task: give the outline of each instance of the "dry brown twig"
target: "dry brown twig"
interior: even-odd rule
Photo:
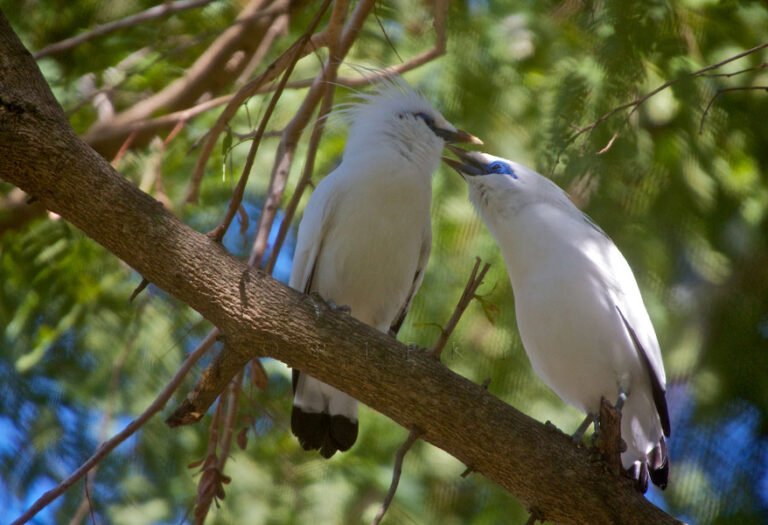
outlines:
[[[213,502],[218,505],[218,500],[223,499],[225,495],[223,485],[228,484],[231,480],[223,475],[222,471],[218,469],[218,458],[217,449],[219,442],[219,431],[223,408],[227,402],[229,393],[225,391],[220,398],[212,417],[209,429],[209,438],[204,458],[189,464],[187,468],[195,468],[200,467],[201,478],[198,484],[198,489],[195,502],[194,516],[196,525],[202,524]]]
[[[241,176],[237,184],[223,222],[209,234],[217,243],[221,241],[241,204],[247,182],[263,135],[270,118],[284,89],[286,83],[296,64],[301,57],[301,51],[308,42],[321,20],[323,15],[330,4],[332,0],[324,0],[313,21],[294,47],[292,54],[277,89],[274,93],[266,109],[250,148]]]
[[[259,88],[275,79],[296,61],[325,44],[325,37],[323,33],[313,34],[309,31],[310,37],[306,39],[306,33],[295,42],[292,46],[266,67],[263,73],[243,86],[226,101],[226,106],[215,123],[208,132],[206,140],[202,148],[191,177],[188,189],[186,193],[185,202],[192,203],[196,202],[199,194],[199,186],[204,175],[205,167],[216,145],[221,134],[226,128],[228,122],[235,116],[241,105],[257,92]],[[313,32],[319,21],[315,19],[311,26]],[[328,5],[324,4],[323,13]],[[280,89],[285,89],[284,84]]]
[[[477,291],[491,265],[487,263],[480,269],[482,262],[478,256],[464,289],[447,324],[441,329],[441,333],[430,352],[435,359],[439,360],[450,337],[467,307],[476,296]],[[413,428],[406,439],[397,451],[393,471],[393,476],[387,493],[371,525],[379,525],[394,498],[402,472],[402,466],[406,454],[424,432],[418,428]]]
[[[299,202],[311,178],[314,168],[317,150],[325,128],[325,118],[332,109],[335,92],[335,82],[338,66],[341,62],[342,58],[339,54],[341,42],[343,16],[347,9],[348,2],[336,2],[327,31],[329,43],[329,56],[322,73],[323,77],[322,81],[326,86],[319,112],[311,133],[303,171],[292,197],[285,211],[271,255],[266,267],[268,273],[272,273]],[[256,244],[251,257],[251,263],[262,259],[264,254],[256,251]],[[270,191],[270,196],[274,193]],[[262,244],[263,248],[267,247]]]
[[[222,484],[228,482],[229,478],[224,475],[224,470],[234,436],[234,427],[238,409],[244,371],[241,370],[229,384],[229,393],[220,400],[219,408],[225,401],[226,396],[227,411],[224,419],[214,418],[211,424],[219,427],[219,420],[224,433],[220,440],[218,429],[212,428],[209,438],[214,447],[220,446],[220,452],[214,456],[209,455],[211,459],[200,482],[200,488],[195,513],[196,520],[202,521],[208,513],[211,503],[215,501],[217,497],[222,497],[224,493]],[[326,32],[331,38],[331,43],[339,39],[335,36],[341,33],[347,6],[347,0],[336,1]],[[265,384],[267,379],[261,363],[257,360],[252,360],[252,376],[257,384]],[[274,218],[264,220],[264,210],[262,210],[255,240],[260,237],[259,233],[263,231],[270,232]],[[268,114],[262,120],[262,124],[256,132],[254,140],[262,140]],[[248,264],[253,268],[263,257],[263,252],[257,257],[252,257]],[[325,4],[318,14],[318,22],[328,4]],[[269,185],[268,194],[273,192],[274,178]],[[277,100],[281,94],[278,90],[273,97],[273,101]],[[288,68],[284,76],[284,81],[291,74]],[[316,27],[310,27],[306,34],[311,34]],[[311,145],[309,155],[314,155]],[[331,57],[335,56],[332,51]],[[326,94],[333,92],[329,90]]]
[[[123,140],[132,124],[167,112],[180,110],[196,103],[204,96],[213,96],[234,82],[246,64],[247,59],[255,52],[262,37],[271,24],[288,9],[288,0],[250,0],[242,8],[235,21],[219,33],[216,38],[179,77],[157,92],[114,115],[111,119],[95,123],[84,136],[85,140],[104,156],[111,156]],[[134,145],[145,143],[152,135],[148,132],[138,134]]]

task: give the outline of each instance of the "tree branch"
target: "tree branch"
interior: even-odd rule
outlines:
[[[35,59],[40,59],[53,54],[59,53],[73,48],[89,40],[106,35],[115,31],[137,25],[182,11],[207,5],[214,0],[180,0],[175,2],[166,2],[130,16],[98,26],[89,31],[45,47],[34,54]]]
[[[569,145],[582,135],[592,131],[601,124],[623,110],[629,109],[626,119],[630,117],[648,100],[660,92],[684,80],[705,76],[709,76],[708,72],[721,67],[729,63],[755,53],[768,47],[768,42],[759,45],[718,62],[666,82],[647,93],[631,101],[618,106],[605,113],[593,122],[576,130],[571,136],[566,138],[564,145],[557,155],[554,164],[556,166],[562,154]],[[605,146],[599,150],[598,154],[602,154],[608,151],[618,136],[617,131]],[[761,69],[763,65],[731,73],[719,74],[718,76],[730,77],[752,69]]]
[[[112,119],[94,124],[84,136],[84,140],[104,156],[109,158],[114,154],[130,132],[128,130],[134,122],[144,120],[167,111],[174,111],[191,106],[204,94],[208,92],[215,93],[235,80],[246,66],[245,59],[238,61],[231,61],[232,56],[239,50],[245,51],[244,57],[249,56],[254,52],[276,17],[280,16],[288,7],[288,0],[251,0],[242,10],[234,23],[224,31],[198,58],[182,75],[162,90],[115,115]],[[133,144],[143,144],[150,136],[148,132],[138,134]],[[269,15],[257,16],[265,13]]]
[[[604,464],[592,462],[589,451],[575,447],[568,438],[525,416],[475,384],[449,370],[425,353],[411,351],[384,333],[328,308],[324,303],[282,285],[260,271],[250,270],[208,237],[181,223],[156,200],[139,190],[75,135],[31,56],[13,32],[4,16],[0,14],[0,141],[0,177],[32,195],[166,291],[196,310],[221,330],[226,344],[224,355],[235,355],[244,362],[258,355],[274,357],[344,391],[406,427],[424,429],[423,439],[450,453],[515,495],[524,505],[542,510],[550,521],[565,523],[620,524],[680,524],[634,491],[630,482],[607,472]],[[144,418],[159,410],[175,387],[168,386]],[[16,523],[23,523],[42,507],[38,502]],[[80,478],[93,465],[90,461],[78,470]],[[233,377],[240,368],[220,371]],[[96,455],[109,452],[103,447]]]
[[[448,341],[464,312],[470,303],[476,296],[476,293],[491,265],[486,263],[481,271],[477,274],[482,262],[478,256],[467,283],[446,326],[441,328],[440,335],[429,353],[435,358],[439,360]],[[410,432],[406,439],[398,450],[396,454],[392,480],[386,496],[371,525],[378,525],[383,518],[394,498],[402,472],[402,466],[406,454],[423,433],[422,429],[414,428]]]

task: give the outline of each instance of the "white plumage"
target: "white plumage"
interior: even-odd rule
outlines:
[[[550,180],[517,163],[490,155],[453,149],[462,161],[446,159],[467,180],[471,200],[501,248],[513,289],[518,327],[523,344],[535,371],[563,400],[591,415],[599,414],[601,396],[612,402],[623,392],[627,397],[622,412],[622,437],[628,448],[622,455],[623,466],[638,480],[639,489],[646,490],[649,474],[655,485],[667,486],[668,465],[664,435],[669,436],[669,419],[665,396],[666,379],[658,342],[632,271],[621,253],[608,236],[574,205],[563,191]]]
[[[387,81],[376,93],[360,96],[360,101],[344,110],[351,123],[342,163],[319,183],[308,204],[300,224],[290,283],[293,288],[306,292],[315,292],[328,301],[348,307],[352,316],[384,332],[392,330],[396,333],[423,278],[431,246],[430,208],[431,200],[431,176],[438,167],[445,141],[477,141],[473,137],[456,129],[401,79]],[[357,438],[357,401],[346,394],[305,374],[294,371],[294,406],[292,416],[292,430],[306,450],[318,449],[324,457],[331,457],[337,450],[346,451]]]

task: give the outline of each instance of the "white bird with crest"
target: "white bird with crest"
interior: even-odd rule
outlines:
[[[342,161],[339,166],[319,183],[306,208],[300,225],[289,286],[306,293],[315,292],[326,300],[349,308],[353,317],[382,331],[396,334],[423,279],[431,245],[430,207],[431,203],[431,177],[439,165],[445,142],[481,142],[474,137],[457,129],[400,78],[391,78],[380,85],[375,93],[359,95],[359,101],[343,110],[351,122]],[[337,451],[346,451],[355,443],[358,432],[358,403],[350,396],[295,369],[293,379],[294,395],[291,428],[305,450],[317,450],[328,459]]]

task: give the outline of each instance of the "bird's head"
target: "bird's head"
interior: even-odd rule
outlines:
[[[491,213],[495,216],[511,216],[528,204],[536,202],[548,202],[560,207],[573,207],[565,193],[555,183],[531,169],[513,161],[485,153],[464,150],[450,145],[449,150],[454,153],[458,159],[443,157],[444,161],[461,175],[469,186],[470,199],[481,214]]]
[[[374,93],[358,95],[359,101],[343,111],[351,122],[345,153],[345,157],[351,154],[378,155],[391,158],[392,162],[402,161],[417,164],[430,174],[436,170],[445,143],[466,143],[483,144],[480,140],[466,132],[457,129],[450,123],[428,102],[399,77],[395,77],[383,82]]]

